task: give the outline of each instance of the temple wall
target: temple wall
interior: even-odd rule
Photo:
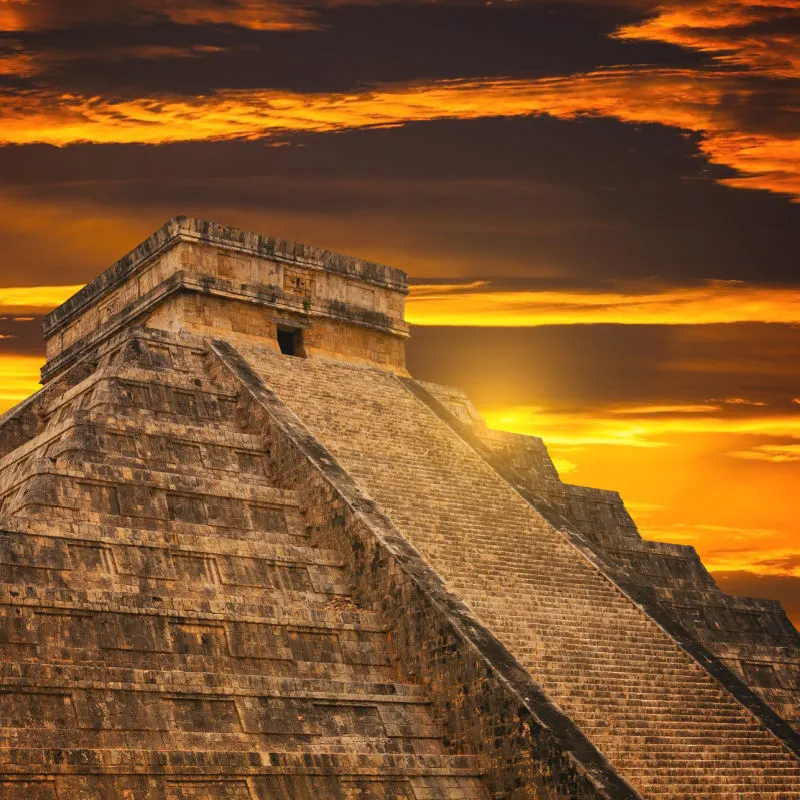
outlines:
[[[367,363],[405,374],[404,341],[409,331],[403,317],[407,284],[405,274],[395,269],[276,240],[264,241],[259,237],[190,220],[173,221],[48,316],[45,325],[47,364],[42,373],[46,380],[59,373],[89,347],[128,325],[140,325],[150,317],[152,325],[166,330],[211,331],[274,338],[274,324],[283,323],[308,331],[306,355],[313,357],[320,354]],[[184,294],[200,295],[191,301]]]
[[[185,330],[201,336],[220,336],[264,346],[278,352],[277,330],[279,326],[302,331],[304,353],[307,358],[324,357],[379,367],[402,374],[407,374],[405,367],[405,340],[385,330],[289,309],[280,308],[196,293],[183,293],[172,297],[158,306],[147,318],[147,325],[162,330],[174,331]],[[353,316],[357,320],[358,310],[352,310]]]

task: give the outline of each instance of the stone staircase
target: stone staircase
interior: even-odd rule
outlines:
[[[660,609],[660,613],[678,623],[695,641],[710,652],[796,730],[800,733],[800,634],[777,601],[728,595],[721,590],[693,547],[643,539],[618,492],[562,483],[541,438],[488,429],[466,394],[456,388],[414,382],[461,424],[466,425],[504,470],[514,472],[516,485],[520,482],[552,507],[597,550],[607,565]]]
[[[0,796],[6,800],[297,800],[305,797],[344,800],[470,800],[488,797],[482,778],[484,763],[475,756],[450,754],[424,688],[403,676],[380,615],[356,605],[338,553],[315,544],[295,492],[278,487],[267,458],[270,442],[237,421],[237,385],[208,378],[200,348],[130,340],[102,357],[90,375],[41,404],[35,433],[0,460]]]
[[[263,382],[374,500],[458,595],[508,648],[541,687],[643,797],[673,800],[698,797],[725,800],[736,798],[800,799],[800,763],[796,755],[604,575],[559,531],[537,514],[499,475],[393,375],[350,365],[282,357],[263,348],[243,346],[240,350]]]

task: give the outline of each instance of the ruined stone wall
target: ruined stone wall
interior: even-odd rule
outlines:
[[[309,248],[305,248],[193,220],[174,220],[49,316],[45,322],[48,363],[43,374],[47,379],[81,353],[126,326],[145,323],[168,330],[193,329],[199,314],[204,326],[220,332],[242,326],[253,328],[270,317],[263,307],[278,309],[287,321],[313,330],[310,354],[324,352],[347,358],[358,358],[405,372],[403,341],[409,330],[402,317],[408,280],[399,270]],[[202,294],[201,301],[164,300],[178,293]],[[252,304],[253,309],[244,309],[242,303]],[[208,302],[211,294],[218,302]]]
[[[277,326],[302,330],[303,350],[307,357],[324,357],[382,367],[405,375],[405,341],[394,334],[369,324],[358,324],[359,315],[367,315],[367,311],[349,307],[339,312],[340,316],[335,319],[306,311],[302,308],[280,308],[198,293],[182,293],[161,304],[147,318],[148,326],[164,330],[178,331],[187,328],[199,335],[237,339],[264,346],[278,352]],[[351,323],[344,320],[345,313],[349,313],[355,320]]]

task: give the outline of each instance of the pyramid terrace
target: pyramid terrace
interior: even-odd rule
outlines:
[[[490,430],[461,390],[414,380],[405,367],[407,275],[397,269],[190,218],[175,218],[47,317],[42,390],[0,418],[0,798],[7,800],[518,800],[800,800],[800,635],[777,602],[724,595],[691,547],[642,540],[618,493],[562,483],[541,439]]]

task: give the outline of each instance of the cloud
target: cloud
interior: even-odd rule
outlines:
[[[39,371],[45,359],[40,356],[27,356],[12,354],[0,354],[0,413],[17,404],[41,388],[39,384]]]
[[[774,575],[800,577],[800,552],[791,548],[764,549],[754,545],[753,539],[759,539],[758,533],[749,536],[745,529],[740,536],[733,538],[742,540],[742,548],[722,548],[706,552],[704,562],[711,572],[725,572],[747,570],[764,575]],[[731,534],[723,532],[726,538]],[[752,543],[747,546],[748,538]]]
[[[721,403],[727,405],[735,405],[746,406],[763,407],[769,404],[763,401],[757,401],[739,397],[728,397],[730,398],[716,399],[711,399],[706,402],[713,403]]]
[[[490,428],[543,437],[546,443],[558,446],[620,446],[638,448],[657,448],[675,445],[677,436],[724,436],[728,442],[731,436],[800,439],[800,414],[760,414],[756,416],[741,417],[719,414],[683,413],[679,412],[652,414],[645,411],[637,416],[612,409],[580,409],[559,411],[538,406],[487,406],[479,409]],[[782,446],[792,453],[794,445]]]
[[[644,20],[621,27],[614,35],[621,39],[647,41],[671,44],[709,54],[718,62],[781,78],[795,78],[800,72],[800,40],[788,25],[783,24],[800,18],[800,2],[796,0],[708,0],[704,2],[671,2],[667,1],[656,8],[654,15]]]
[[[707,404],[654,404],[650,405],[628,406],[619,407],[612,410],[613,414],[630,415],[669,414],[685,414],[706,413],[720,410],[720,406]]]
[[[647,528],[646,538],[650,540],[690,544],[697,544],[701,541],[724,542],[726,547],[714,549],[714,545],[706,544],[703,560],[708,569],[738,568],[744,565],[753,568],[753,555],[757,559],[764,555],[764,550],[752,548],[752,541],[757,540],[761,541],[774,538],[779,532],[773,529],[703,523],[674,522],[667,525],[655,528]],[[736,542],[740,544],[736,547],[729,546]]]
[[[0,30],[12,32],[63,29],[79,24],[121,23],[128,24],[142,24],[166,20],[185,25],[230,25],[257,30],[280,30],[312,27],[312,13],[305,4],[280,0],[188,0],[116,0],[112,4],[101,0],[71,0],[65,3],[60,0],[0,0]]]
[[[20,44],[7,44],[4,51],[0,49],[0,76],[8,76],[20,78],[31,78],[47,69],[56,68],[68,62],[85,61],[108,63],[133,59],[157,61],[166,61],[176,59],[194,59],[229,51],[225,48],[213,45],[168,45],[150,44],[99,46],[88,50],[57,48],[42,50],[25,49]]]
[[[742,73],[650,68],[645,69],[612,69],[554,78],[490,80],[461,80],[389,85],[359,92],[306,94],[275,90],[221,90],[198,97],[166,96],[125,99],[54,93],[34,88],[0,97],[0,112],[4,119],[0,140],[4,144],[44,143],[60,146],[83,142],[156,144],[227,139],[255,140],[292,132],[332,132],[360,128],[388,127],[431,120],[512,117],[546,114],[565,120],[586,116],[607,116],[631,123],[656,123],[702,133],[700,149],[712,162],[735,169],[741,174],[720,180],[736,187],[765,189],[800,197],[800,139],[796,134],[762,129],[743,131],[731,109],[757,95],[759,90]]]
[[[718,281],[703,286],[666,288],[661,291],[569,291],[493,290],[487,285],[466,284],[461,292],[451,284],[441,290],[435,285],[412,285],[407,304],[407,320],[416,325],[517,327],[575,324],[636,324],[689,325],[748,322],[768,322],[794,324],[800,322],[800,289],[793,287],[757,287],[735,282]]]
[[[763,444],[756,446],[751,450],[739,451],[734,451],[729,454],[738,458],[764,461],[778,464],[800,462],[800,444],[782,444],[778,445],[770,444]]]
[[[763,558],[756,564],[765,566],[775,570],[782,574],[793,574],[800,577],[800,552],[788,552],[790,553],[777,554],[773,555],[768,558]]]
[[[83,285],[71,285],[69,286],[45,286],[23,287],[0,288],[0,314],[6,314],[10,312],[29,311],[48,311],[64,302],[70,297],[81,289]]]

